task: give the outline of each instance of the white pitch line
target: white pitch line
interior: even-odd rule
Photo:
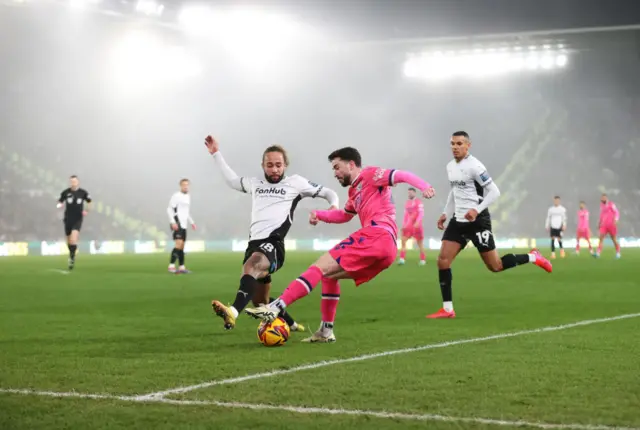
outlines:
[[[475,338],[458,340],[426,345],[418,347],[400,349],[363,355],[347,358],[316,362],[286,369],[280,369],[233,378],[218,380],[151,393],[139,396],[143,398],[153,398],[164,397],[174,394],[179,394],[219,385],[234,384],[247,381],[275,376],[340,364],[367,360],[389,356],[460,345],[515,337],[532,334],[557,331],[577,327],[625,319],[640,317],[640,313],[635,313],[597,319],[585,320],[567,324],[493,335]]]
[[[49,271],[56,272],[64,275],[68,275],[70,272],[65,270],[59,269],[49,269]]]
[[[134,396],[120,396],[104,394],[95,394],[72,392],[59,392],[10,389],[0,389],[0,393],[6,393],[64,398],[104,399],[138,403],[155,403],[186,406],[213,406],[222,408],[281,411],[302,414],[330,415],[334,416],[341,415],[419,421],[433,421],[455,423],[467,423],[491,425],[510,427],[530,427],[548,430],[640,430],[640,428],[622,427],[574,423],[555,423],[531,422],[520,420],[514,421],[483,418],[447,416],[432,414],[416,414],[376,411],[305,407],[285,405],[251,404],[236,402],[204,401],[196,400],[180,400]]]

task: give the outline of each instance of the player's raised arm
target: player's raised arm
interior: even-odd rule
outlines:
[[[429,199],[435,196],[435,191],[429,183],[411,172],[407,171],[392,169],[382,169],[380,168],[375,171],[374,178],[376,184],[383,185],[394,186],[399,183],[405,183],[418,189],[424,197]],[[389,182],[386,184],[383,182]]]
[[[236,190],[246,193],[250,193],[251,189],[247,187],[246,188],[242,177],[238,176],[228,165],[220,152],[218,142],[211,136],[207,136],[205,143],[209,152],[213,157],[223,176],[227,185]]]

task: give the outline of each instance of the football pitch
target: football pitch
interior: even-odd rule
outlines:
[[[553,275],[529,264],[497,275],[487,271],[474,250],[465,250],[453,267],[456,320],[428,320],[424,317],[441,306],[434,251],[428,254],[428,266],[418,267],[416,254],[409,254],[407,266],[391,268],[372,282],[358,288],[344,280],[335,328],[336,344],[301,344],[304,333],[293,333],[287,345],[277,348],[264,348],[255,337],[258,322],[242,314],[234,331],[224,332],[221,320],[211,314],[210,300],[232,301],[238,284],[242,254],[188,254],[189,275],[166,274],[168,255],[80,256],[72,274],[65,271],[66,257],[0,258],[0,429],[119,428],[190,429],[232,428],[273,429],[542,428],[590,430],[640,427],[640,250],[625,250],[618,261],[609,248],[598,261],[586,254],[555,260]],[[279,293],[316,258],[316,254],[290,252],[285,267],[274,278],[274,289]],[[320,286],[312,294],[289,308],[292,315],[313,331],[319,326]]]

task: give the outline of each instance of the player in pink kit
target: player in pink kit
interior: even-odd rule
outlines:
[[[589,247],[589,252],[593,254],[592,246],[590,241],[591,233],[589,222],[589,212],[584,201],[580,201],[580,208],[578,212],[578,221],[576,235],[576,254],[579,254],[580,250],[580,240],[584,238],[587,242]]]
[[[416,189],[412,187],[408,191],[408,199],[405,204],[405,208],[402,231],[400,259],[398,263],[402,266],[405,262],[407,241],[412,238],[415,239],[420,251],[420,265],[426,264],[426,258],[423,240],[424,240],[424,231],[422,223],[424,212],[424,206],[421,200],[416,197]]]
[[[609,235],[614,243],[616,251],[616,258],[620,258],[620,246],[617,240],[617,225],[620,215],[619,211],[614,203],[609,200],[606,194],[602,194],[601,198],[599,228],[599,243],[597,251],[594,255],[595,257],[599,257],[601,253],[605,237]]]
[[[362,167],[361,156],[356,148],[347,147],[332,152],[329,157],[336,178],[345,187],[349,187],[348,199],[343,210],[314,211],[310,215],[310,224],[315,225],[320,221],[327,223],[345,223],[351,220],[355,215],[359,216],[362,227],[322,256],[300,276],[292,282],[280,297],[268,305],[244,310],[250,316],[269,322],[273,321],[281,310],[310,293],[317,284],[322,282],[322,298],[321,305],[322,321],[320,329],[304,342],[334,343],[333,325],[340,293],[338,279],[352,279],[357,286],[369,281],[394,263],[397,253],[397,228],[395,220],[396,211],[392,199],[391,187],[398,183],[406,183],[420,190],[425,199],[434,197],[435,191],[429,184],[415,175],[406,171],[373,167]]]

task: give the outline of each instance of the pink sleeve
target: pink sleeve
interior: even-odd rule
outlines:
[[[421,202],[418,207],[418,209],[416,218],[415,223],[422,223],[423,218],[424,214],[424,206]]]
[[[613,211],[615,221],[618,221],[620,216],[620,213],[615,204],[612,203],[611,205],[612,213]]]
[[[410,172],[406,171],[396,170],[392,170],[390,174],[390,186],[399,183],[406,183],[414,187],[421,192],[431,187],[431,185],[416,175]]]
[[[315,211],[316,215],[320,221],[327,223],[334,223],[339,224],[348,222],[352,219],[354,215],[346,212],[342,210],[318,210],[320,211]]]

